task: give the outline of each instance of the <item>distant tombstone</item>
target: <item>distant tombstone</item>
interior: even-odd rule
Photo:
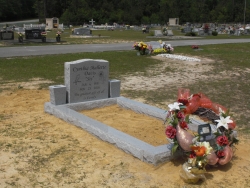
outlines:
[[[173,36],[174,35],[172,31],[173,30],[167,30],[167,35],[169,36]]]
[[[92,32],[90,28],[75,28],[73,32],[73,35],[92,35]]]
[[[93,18],[89,21],[91,23],[92,29],[94,25],[95,20],[94,22]]]
[[[199,29],[198,28],[194,28],[193,31],[194,32],[198,33],[199,31]]]
[[[240,36],[240,30],[238,29],[236,29],[234,35],[239,36]]]
[[[159,37],[159,36],[163,36],[163,34],[161,30],[155,30],[154,36]]]
[[[43,28],[34,28],[30,27],[32,28],[26,28],[25,31],[25,38],[28,39],[41,39],[42,37],[41,32],[45,32],[45,27]]]
[[[109,62],[105,60],[81,59],[83,60],[79,60],[65,63],[65,82],[67,94],[67,99],[68,103],[73,103],[103,99],[108,98],[109,94]]]
[[[204,33],[205,35],[204,30],[199,30],[198,35],[204,35]]]
[[[13,40],[14,38],[14,32],[11,30],[1,30],[0,33],[0,39],[3,40]]]
[[[189,27],[185,27],[184,30],[185,33],[190,33],[191,31],[191,27],[187,26]]]

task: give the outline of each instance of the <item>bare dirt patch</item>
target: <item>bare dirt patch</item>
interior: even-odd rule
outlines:
[[[204,58],[199,62],[193,61],[186,61],[171,59],[163,57],[157,56],[153,56],[151,57],[162,61],[161,65],[155,66],[151,69],[147,70],[146,76],[142,75],[143,74],[137,73],[140,75],[133,76],[129,76],[125,77],[122,81],[121,89],[138,90],[155,90],[162,87],[173,85],[178,85],[178,83],[183,85],[186,83],[193,83],[198,80],[207,80],[211,77],[205,74],[210,71],[214,68],[212,64],[216,62],[210,59]]]
[[[111,105],[111,106],[89,110],[85,110],[80,112],[105,124],[130,135],[143,141],[155,146],[163,145],[168,143],[166,139],[165,132],[165,125],[163,125],[163,121],[141,114],[136,113],[130,110],[122,108],[117,105]]]

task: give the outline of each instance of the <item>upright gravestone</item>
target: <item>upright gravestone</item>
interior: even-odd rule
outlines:
[[[105,60],[81,59],[83,60],[79,60],[65,63],[65,82],[67,94],[67,103],[73,103],[103,99],[108,98],[109,94],[109,62]]]
[[[92,32],[90,28],[75,28],[73,32],[73,35],[92,35]]]
[[[172,31],[173,30],[167,30],[168,35],[167,33],[168,36],[173,36],[174,35]]]
[[[14,38],[14,32],[11,30],[4,30],[2,31],[1,29],[0,34],[0,40],[13,40]]]
[[[161,30],[155,30],[155,34],[153,34],[157,37],[159,37],[163,36],[163,34]]]

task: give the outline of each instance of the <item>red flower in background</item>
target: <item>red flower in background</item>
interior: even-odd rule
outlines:
[[[192,45],[191,48],[194,49],[198,49],[200,47],[197,45]]]
[[[165,134],[166,134],[168,138],[172,139],[175,138],[176,134],[176,129],[174,127],[170,126],[169,125],[166,129]]]

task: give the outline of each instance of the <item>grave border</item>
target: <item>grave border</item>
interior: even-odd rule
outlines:
[[[121,149],[127,153],[131,154],[135,157],[139,158],[141,161],[156,165],[170,160],[174,157],[171,154],[172,143],[158,146],[153,146],[145,142],[125,133],[98,121],[84,115],[76,111],[78,111],[103,107],[112,105],[116,104],[123,108],[132,110],[132,111],[150,116],[164,121],[166,115],[166,111],[156,107],[152,106],[139,102],[123,97],[119,97],[115,98],[110,98],[84,102],[63,104],[64,105],[55,105],[50,102],[46,102],[44,105],[44,110],[48,113],[53,115],[69,123],[79,127],[96,136],[102,140],[110,143]]]

